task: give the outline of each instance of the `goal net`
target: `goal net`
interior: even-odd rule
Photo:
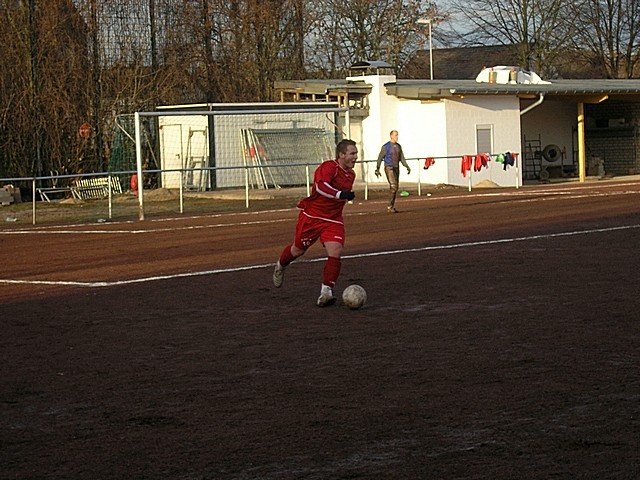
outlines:
[[[287,129],[242,129],[244,143],[243,148],[245,165],[250,166],[250,187],[255,188],[264,188],[303,185],[307,178],[306,165],[315,165],[333,156],[335,137],[332,133],[320,128],[291,128]]]
[[[305,105],[288,103],[248,104],[221,104],[187,107],[164,107],[156,112],[139,112],[139,117],[156,116],[158,125],[159,171],[159,186],[166,188],[179,188],[198,191],[245,187],[263,189],[306,185],[308,168],[312,170],[323,161],[334,157],[336,143],[342,139],[346,121],[346,109],[329,102]]]

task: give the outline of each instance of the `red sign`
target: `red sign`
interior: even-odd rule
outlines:
[[[79,133],[80,137],[84,138],[88,138],[90,136],[91,132],[91,127],[87,123],[83,123],[79,128]]]

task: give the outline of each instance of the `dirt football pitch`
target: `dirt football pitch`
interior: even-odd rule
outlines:
[[[304,259],[288,267],[282,289],[272,287],[273,264],[294,233],[297,198],[281,198],[280,203],[208,213],[150,216],[144,220],[32,224],[22,221],[0,224],[0,318],[0,479],[7,479],[626,479],[640,477],[640,180],[615,179],[500,189],[449,190],[398,198],[399,214],[387,214],[383,193],[364,202],[362,193],[345,209],[347,239],[337,293],[353,283],[364,286],[369,299],[361,310],[350,310],[340,303],[324,309],[316,307],[324,250],[316,244]]]

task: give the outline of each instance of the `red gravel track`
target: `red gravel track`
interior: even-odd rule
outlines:
[[[436,194],[398,199],[399,215],[387,214],[383,201],[356,202],[346,208],[347,246],[338,291],[355,282],[367,289],[370,302],[358,312],[340,306],[316,308],[322,263],[323,249],[314,245],[305,261],[290,266],[281,290],[271,285],[272,264],[294,232],[295,199],[268,213],[253,211],[139,222],[0,230],[0,300],[2,315],[0,383],[0,478],[5,479],[552,479],[640,479],[640,255],[640,182],[614,181]]]

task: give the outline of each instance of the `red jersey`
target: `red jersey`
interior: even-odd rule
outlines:
[[[355,172],[351,169],[345,169],[340,166],[337,160],[327,160],[318,166],[314,174],[314,182],[311,195],[301,200],[298,205],[305,215],[311,218],[339,223],[343,223],[342,213],[346,201],[339,198],[340,192],[345,191],[351,191],[355,180]]]

